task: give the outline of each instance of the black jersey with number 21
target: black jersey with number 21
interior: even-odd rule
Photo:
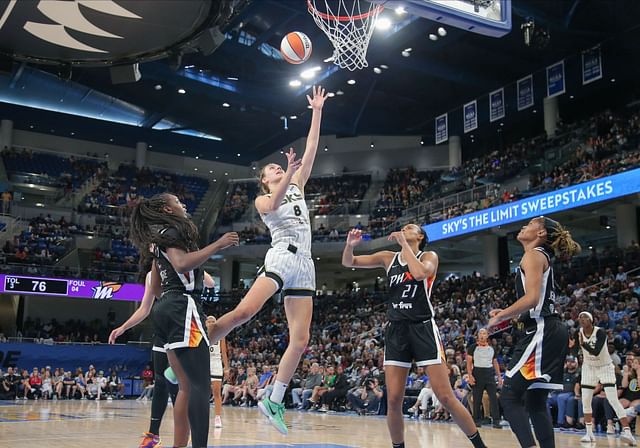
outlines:
[[[434,317],[434,312],[430,299],[432,287],[435,280],[435,276],[424,280],[416,280],[410,272],[408,264],[401,259],[400,252],[395,255],[387,272],[388,282],[388,298],[387,317],[389,321],[408,321],[419,322],[428,320]],[[419,261],[424,252],[420,251],[415,255]]]

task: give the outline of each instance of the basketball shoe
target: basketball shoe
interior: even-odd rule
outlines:
[[[268,418],[271,423],[278,431],[284,435],[288,435],[288,429],[285,423],[284,419],[284,415],[285,409],[284,404],[280,403],[276,403],[272,402],[269,398],[265,398],[257,404],[261,412]]]
[[[157,435],[152,434],[146,431],[143,435],[143,439],[138,448],[162,448],[162,445],[161,445],[159,436]]]

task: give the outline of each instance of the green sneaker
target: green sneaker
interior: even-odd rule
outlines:
[[[280,404],[272,402],[269,398],[265,398],[257,404],[261,412],[268,418],[271,423],[278,431],[284,435],[288,435],[288,429],[285,423],[284,419],[284,415],[285,409],[284,404]]]
[[[164,376],[166,380],[170,382],[172,384],[178,384],[178,380],[174,372],[171,367],[167,367],[164,372]]]

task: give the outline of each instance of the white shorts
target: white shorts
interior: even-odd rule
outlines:
[[[285,297],[289,296],[296,297],[314,297],[316,290],[316,280],[315,267],[312,259],[301,255],[295,254],[284,248],[274,247],[268,250],[263,267],[258,271],[258,277],[267,277],[273,280],[278,286],[278,291],[282,290]]]
[[[212,380],[217,380],[222,381],[224,375],[222,361],[219,357],[215,356],[210,356],[210,375]]]
[[[613,364],[595,367],[584,364],[581,371],[581,386],[594,387],[599,383],[603,385],[611,385],[615,386],[616,384],[615,370]]]

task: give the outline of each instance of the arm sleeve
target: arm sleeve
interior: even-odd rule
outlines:
[[[596,336],[596,341],[595,345],[593,349],[586,344],[582,344],[582,348],[588,352],[592,355],[596,356],[599,354],[607,340],[605,331],[602,329],[598,329]]]

